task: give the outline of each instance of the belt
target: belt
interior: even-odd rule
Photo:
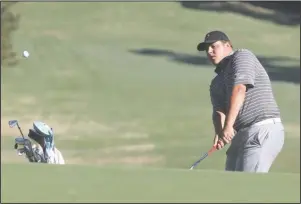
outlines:
[[[269,124],[281,123],[281,119],[279,118],[272,118],[268,119],[258,122],[252,125],[254,126],[258,126],[262,125]]]

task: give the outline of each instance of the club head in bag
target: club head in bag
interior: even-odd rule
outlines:
[[[20,145],[24,145],[26,141],[26,139],[19,137],[17,138],[15,138],[15,143],[19,144]]]
[[[15,143],[14,148],[17,149],[19,145],[23,146],[22,145],[24,146],[26,140],[24,138],[18,137],[19,138],[15,138]]]
[[[17,120],[10,120],[8,123],[11,128],[15,127],[16,126],[17,126],[23,138],[24,138],[24,135],[19,125]]]
[[[8,123],[10,128],[11,128],[15,127],[18,123],[18,121],[16,120],[10,120]]]
[[[17,153],[20,157],[21,156],[25,153],[25,148],[22,148],[18,150]]]

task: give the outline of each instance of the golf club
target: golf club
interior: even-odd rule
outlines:
[[[194,169],[200,162],[216,150],[216,147],[214,146],[207,152],[198,160],[190,167],[190,170]]]
[[[8,123],[10,128],[12,128],[16,126],[17,126],[23,138],[24,139],[25,139],[22,131],[19,125],[17,120],[10,120]]]

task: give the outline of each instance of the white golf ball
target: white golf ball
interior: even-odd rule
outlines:
[[[23,56],[27,58],[29,57],[29,52],[27,51],[23,51]]]

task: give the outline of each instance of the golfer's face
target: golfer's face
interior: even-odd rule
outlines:
[[[216,42],[208,45],[208,46],[206,50],[207,56],[210,61],[215,65],[216,65],[226,56],[225,52],[226,48],[227,45],[224,43],[220,41],[218,41]]]

